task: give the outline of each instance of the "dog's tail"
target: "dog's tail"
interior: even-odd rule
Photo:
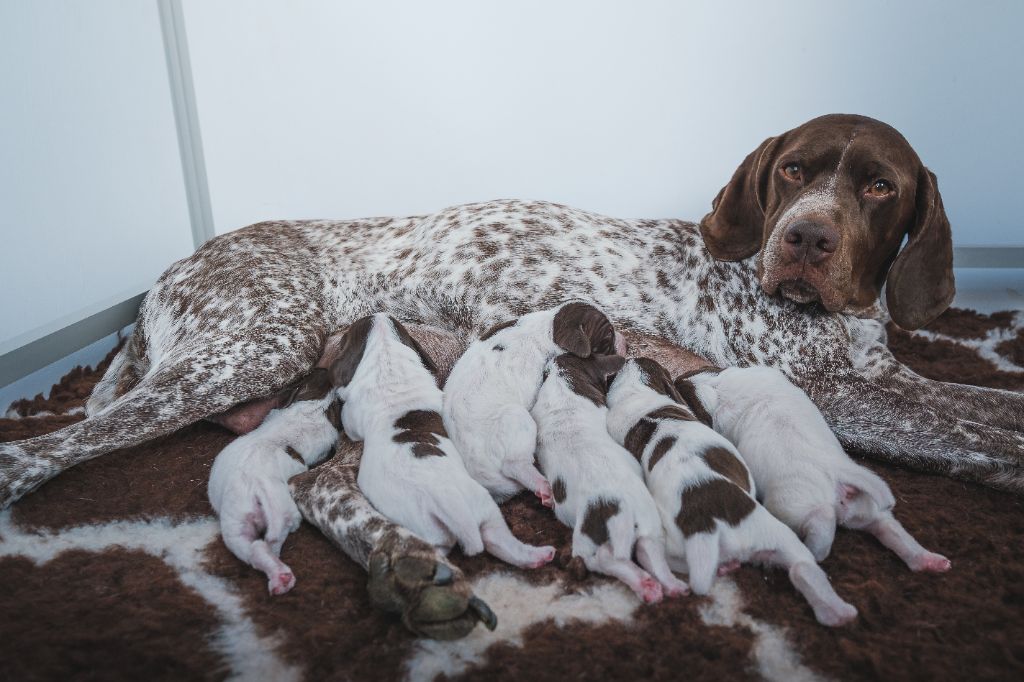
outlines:
[[[635,542],[637,537],[636,521],[631,509],[623,509],[609,518],[606,523],[613,555],[616,559],[631,560]]]
[[[889,487],[881,477],[865,467],[851,461],[843,464],[838,474],[838,480],[841,486],[852,488],[852,490],[845,489],[838,491],[840,495],[848,494],[855,495],[863,492],[873,499],[880,509],[891,509],[895,503],[895,499]]]

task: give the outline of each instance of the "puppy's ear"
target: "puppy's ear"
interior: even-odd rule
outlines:
[[[625,358],[618,355],[594,355],[594,361],[599,371],[606,377],[613,375],[622,369],[625,363]]]
[[[373,317],[368,316],[358,320],[352,324],[341,340],[339,354],[329,369],[329,376],[333,385],[337,387],[347,386],[351,381],[362,359],[365,350],[368,334],[372,327]]]
[[[767,186],[774,163],[773,159],[780,137],[773,137],[766,140],[740,164],[727,185],[721,190],[713,201],[711,211],[700,221],[700,230],[706,246],[715,259],[733,261],[745,259],[758,251],[761,246],[764,227]]]
[[[571,302],[562,306],[554,316],[552,334],[554,342],[568,352],[580,358],[587,358],[596,352],[611,354],[615,352],[614,329],[606,315],[593,305],[581,302]]]
[[[398,320],[391,316],[389,318],[393,324],[400,341],[414,350],[420,357],[422,363],[435,377],[438,373],[438,369],[432,358],[426,352],[418,342],[410,335],[408,331]]]
[[[687,378],[680,376],[674,381],[674,387],[680,396],[680,402],[686,404],[700,421],[709,427],[713,427],[713,419],[704,404],[700,399],[693,383]]]
[[[324,398],[333,388],[327,368],[314,368],[311,372],[296,382],[285,401],[283,408],[294,403],[311,400],[318,400]]]
[[[900,327],[907,330],[915,330],[929,323],[948,308],[955,295],[951,228],[944,210],[935,175],[922,165],[919,173],[915,200],[916,206],[915,222],[910,229],[907,243],[890,268],[886,282],[886,299],[890,317]]]

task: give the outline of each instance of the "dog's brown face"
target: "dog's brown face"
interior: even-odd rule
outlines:
[[[954,295],[951,234],[934,177],[902,136],[888,125],[866,117],[847,115],[823,116],[765,142],[747,157],[713,202],[713,210],[701,222],[701,232],[712,255],[723,260],[741,260],[760,251],[757,266],[762,288],[770,295],[779,294],[798,303],[820,302],[828,311],[857,312],[874,303],[885,281],[890,317],[903,328],[914,329],[928,323],[947,308]],[[900,252],[905,235],[909,240]]]

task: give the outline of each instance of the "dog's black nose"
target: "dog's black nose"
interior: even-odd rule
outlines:
[[[786,230],[784,237],[785,250],[792,259],[798,261],[805,261],[811,264],[819,264],[829,259],[837,249],[839,241],[838,231],[833,226],[810,220],[796,220]]]

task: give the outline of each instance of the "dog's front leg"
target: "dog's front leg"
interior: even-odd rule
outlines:
[[[1024,431],[1024,393],[933,380],[921,376],[897,360],[885,346],[878,344],[869,349],[868,360],[861,372],[867,379],[884,388],[910,396],[944,413],[954,415],[962,419],[1014,431]]]
[[[938,473],[1017,493],[1024,493],[1024,434],[981,424],[938,411],[928,404],[911,399],[901,391],[891,391],[849,371],[833,375],[812,377],[799,382],[821,410],[844,447],[862,454],[914,469]]]
[[[383,516],[369,502],[358,487],[357,481],[362,445],[341,437],[335,457],[324,464],[291,480],[293,497],[303,516],[319,529],[347,555],[368,571],[368,589],[371,602],[375,607],[401,615],[404,624],[416,634],[436,639],[454,639],[466,636],[479,621],[492,630],[497,620],[489,607],[474,595],[467,579],[459,569],[451,564],[439,550]]]

